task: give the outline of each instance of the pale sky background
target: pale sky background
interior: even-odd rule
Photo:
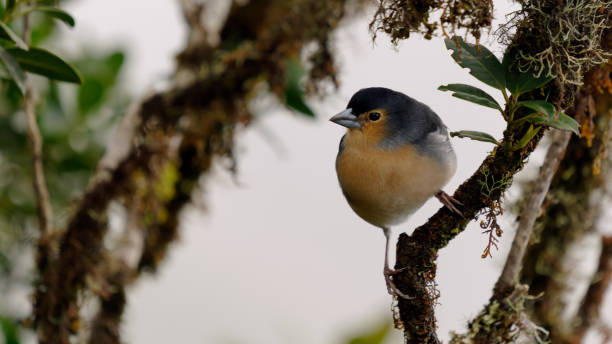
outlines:
[[[143,277],[130,289],[122,334],[126,343],[165,343],[332,344],[386,320],[391,321],[391,297],[387,294],[382,273],[384,238],[382,232],[357,217],[347,205],[338,187],[334,170],[334,161],[343,129],[327,119],[344,108],[351,95],[361,87],[384,86],[401,91],[431,106],[451,130],[481,130],[500,138],[504,125],[501,116],[493,110],[462,101],[436,90],[439,85],[458,82],[474,84],[497,96],[494,90],[478,82],[455,64],[439,37],[427,42],[416,35],[394,49],[383,33],[373,46],[367,26],[371,13],[361,19],[345,23],[338,32],[336,39],[340,65],[341,90],[322,101],[310,101],[318,116],[317,120],[308,120],[267,102],[255,105],[260,121],[239,135],[237,145],[239,167],[238,184],[220,168],[207,179],[195,206],[185,213],[180,239],[175,242],[157,274]],[[64,31],[65,44],[85,40],[96,46],[112,46],[119,42],[129,49],[127,82],[133,95],[141,95],[161,85],[173,71],[174,57],[185,41],[185,28],[176,2],[169,0],[82,0],[69,3],[66,9],[78,19],[76,28]],[[476,222],[440,253],[437,280],[441,294],[436,312],[439,322],[439,336],[446,341],[450,330],[461,331],[489,298],[513,235],[512,214],[501,221],[505,231],[500,248],[491,259],[480,259],[486,240]],[[450,193],[475,170],[491,148],[490,144],[461,139],[452,139],[458,158],[458,172],[445,189]],[[407,222],[394,229],[396,235],[424,223],[441,205],[434,198]],[[495,1],[498,23],[510,9],[509,1]],[[498,54],[502,49],[490,40],[484,42]],[[541,160],[541,152],[530,160],[532,167]],[[401,342],[401,332],[395,331],[394,343]],[[267,136],[273,137],[280,149],[269,143]],[[516,191],[511,190],[507,196],[516,197]]]

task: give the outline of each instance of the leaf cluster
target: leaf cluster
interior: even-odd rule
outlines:
[[[0,329],[2,330],[3,336],[4,342],[6,344],[20,344],[19,336],[18,331],[19,333],[19,327],[17,323],[13,320],[5,317],[0,316]]]
[[[94,51],[80,53],[73,61],[76,67],[52,53],[37,46],[46,42],[54,31],[56,20],[73,27],[75,21],[69,14],[55,7],[55,1],[0,1],[0,37],[0,55],[4,57],[0,64],[0,71],[12,70],[13,73],[0,74],[6,80],[0,83],[0,191],[0,226],[7,228],[17,227],[24,228],[35,213],[35,203],[31,188],[31,157],[28,149],[26,129],[20,114],[23,96],[26,71],[46,76],[49,82],[37,82],[37,106],[36,113],[40,114],[38,125],[45,145],[42,156],[53,208],[64,208],[74,195],[74,190],[84,187],[87,179],[101,156],[111,128],[115,123],[119,109],[127,103],[127,96],[120,94],[115,88],[125,57],[123,52],[118,49],[110,52]],[[12,28],[28,15],[33,13],[29,27],[32,44],[28,45]],[[80,88],[66,87],[54,81],[65,81],[82,84]],[[63,220],[64,214],[60,212],[59,221]]]
[[[15,83],[20,93],[25,94],[26,82],[25,72],[42,75],[50,79],[80,84],[83,80],[76,69],[68,62],[48,50],[28,44],[29,38],[23,39],[14,31],[15,22],[24,21],[24,18],[32,13],[39,13],[58,20],[71,27],[75,25],[74,19],[66,12],[54,6],[56,1],[38,1],[32,2],[8,0],[4,3],[0,2],[0,78]],[[25,31],[22,35],[28,35]]]
[[[118,90],[116,82],[120,75],[125,57],[121,49],[108,52],[91,51],[75,58],[74,63],[82,72],[84,82],[80,88],[65,87],[53,81],[49,82],[47,86],[38,90],[40,100],[36,111],[41,115],[39,121],[40,132],[45,144],[43,152],[43,160],[53,208],[59,209],[65,207],[75,195],[75,191],[83,188],[103,153],[108,137],[118,118],[121,108],[127,104],[128,98]],[[14,82],[1,86],[0,105],[0,203],[0,224],[21,227],[35,215],[35,203],[31,188],[31,157],[28,149],[26,128],[20,124],[20,107],[22,95]],[[63,221],[63,217],[61,212],[58,220]]]
[[[528,123],[529,127],[520,139],[514,144],[513,149],[522,149],[540,130],[542,126],[548,126],[579,133],[579,125],[573,118],[560,111],[556,111],[554,105],[543,99],[529,100],[519,100],[520,96],[528,92],[541,88],[554,78],[542,75],[537,76],[530,71],[521,71],[516,65],[519,53],[516,49],[510,49],[504,54],[502,62],[486,47],[465,42],[460,36],[445,40],[446,47],[453,52],[451,56],[461,67],[469,69],[469,73],[482,82],[500,91],[506,103],[503,107],[490,94],[479,88],[465,84],[450,84],[441,86],[437,89],[444,91],[451,91],[453,96],[482,106],[498,110],[508,124],[508,128],[515,129],[524,123]],[[451,133],[451,136],[465,137],[480,141],[498,144],[497,140],[489,134],[476,131],[465,130]]]

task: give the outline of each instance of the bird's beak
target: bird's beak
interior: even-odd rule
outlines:
[[[362,126],[357,116],[353,115],[351,107],[331,117],[330,120],[331,121],[342,126],[349,128],[357,129],[361,129]]]

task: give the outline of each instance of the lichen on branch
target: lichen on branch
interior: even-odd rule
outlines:
[[[523,32],[520,40],[515,40],[514,44],[530,47],[527,49],[521,49],[521,58],[518,62],[519,70],[531,70],[538,76],[542,75],[557,78],[561,84],[582,85],[583,75],[593,66],[606,62],[612,55],[601,47],[602,34],[609,26],[609,18],[612,1],[608,0],[597,1],[589,0],[520,0],[521,10],[517,11],[514,18],[501,29],[502,37],[512,35],[514,28]],[[509,42],[512,38],[505,37]]]

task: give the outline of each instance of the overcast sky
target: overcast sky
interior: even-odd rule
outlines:
[[[439,85],[457,82],[477,84],[475,80],[453,62],[440,39],[425,41],[416,35],[394,49],[382,33],[374,46],[367,30],[369,15],[343,25],[336,37],[340,66],[341,89],[323,101],[310,102],[318,115],[317,120],[308,120],[278,107],[271,100],[255,104],[260,121],[238,136],[238,184],[220,168],[207,179],[196,203],[185,215],[180,238],[172,247],[158,274],[144,277],[130,289],[123,333],[127,343],[214,343],[285,344],[340,343],[346,336],[391,318],[391,299],[386,290],[382,273],[384,237],[381,231],[358,218],[347,205],[337,184],[333,163],[343,128],[328,122],[328,118],[345,107],[351,95],[362,87],[385,86],[405,93],[429,105],[452,130],[481,130],[500,138],[504,125],[501,116],[493,110],[462,101],[436,90]],[[174,56],[181,48],[185,37],[184,23],[174,0],[122,0],[88,1],[72,1],[68,9],[77,19],[77,27],[63,35],[65,40],[86,40],[96,45],[112,46],[119,42],[129,48],[128,81],[132,94],[140,95],[162,84],[173,70]],[[487,300],[504,260],[514,229],[510,215],[502,221],[505,231],[500,250],[493,253],[494,259],[480,259],[486,240],[475,222],[446,248],[440,252],[437,282],[442,293],[437,311],[441,339],[447,339],[450,330],[461,331]],[[445,190],[450,193],[475,170],[491,148],[490,144],[466,140],[452,139],[458,158],[458,171]],[[423,222],[441,206],[434,198],[407,222],[393,229],[397,233],[411,230]],[[496,1],[497,21],[502,20],[509,7],[508,1]],[[499,54],[500,48],[490,40],[484,42]],[[480,83],[479,86],[497,96],[494,90]],[[509,191],[509,197],[516,197],[516,191]]]

